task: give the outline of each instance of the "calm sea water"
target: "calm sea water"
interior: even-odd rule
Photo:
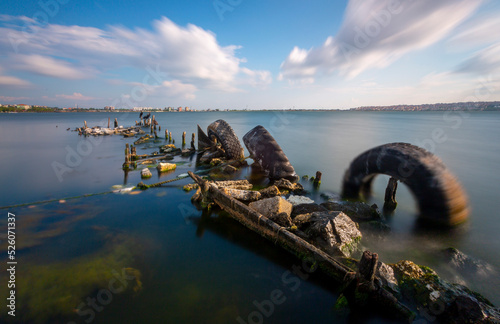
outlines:
[[[131,126],[138,117],[136,113],[70,113],[64,114],[0,114],[0,207],[54,199],[51,203],[0,209],[1,258],[6,261],[7,212],[16,214],[17,307],[16,322],[30,323],[237,323],[262,321],[272,323],[327,323],[349,321],[348,316],[334,312],[333,307],[337,295],[335,284],[317,272],[302,280],[291,272],[302,265],[295,258],[224,216],[204,214],[193,207],[190,201],[191,194],[180,189],[189,179],[136,194],[108,194],[59,201],[63,198],[110,191],[113,185],[134,186],[141,180],[138,170],[124,174],[122,168],[125,144],[135,141],[117,136],[85,138],[66,130],[82,126],[85,119],[88,125],[107,124],[107,118],[118,118],[120,125]],[[167,128],[180,145],[182,131],[194,133],[198,123],[204,130],[212,121],[222,118],[230,124],[240,138],[259,123],[269,130],[286,153],[299,175],[314,175],[319,169],[323,174],[320,192],[339,193],[344,172],[354,157],[368,149],[388,142],[407,142],[427,148],[439,156],[462,183],[469,196],[472,212],[467,223],[452,231],[422,230],[415,225],[415,201],[403,185],[398,188],[396,214],[388,221],[393,231],[382,238],[363,240],[364,247],[379,253],[381,260],[389,263],[408,259],[435,269],[445,278],[467,284],[499,305],[500,281],[497,276],[461,276],[444,264],[440,251],[452,246],[499,269],[500,233],[499,210],[500,114],[493,112],[462,113],[422,112],[198,112],[194,113],[155,113],[163,131]],[[180,159],[175,173],[160,177],[164,180],[196,168],[193,159]],[[381,176],[375,181],[373,202],[381,206],[387,177]],[[0,298],[8,297],[6,271],[0,271]],[[164,141],[138,147],[138,154],[151,153]],[[271,308],[268,301],[274,293],[281,297]],[[150,183],[159,181],[159,175],[154,171]],[[318,203],[323,201],[318,192],[312,194]],[[10,320],[3,309],[1,321]]]

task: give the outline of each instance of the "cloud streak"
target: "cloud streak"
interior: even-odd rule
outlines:
[[[444,0],[440,1],[428,0],[413,1],[409,0],[394,1],[390,0],[350,0],[345,13],[343,23],[338,33],[334,36],[328,38],[321,46],[307,50],[295,47],[281,65],[280,79],[303,80],[310,82],[316,77],[338,73],[346,78],[350,79],[369,69],[386,67],[408,53],[425,48],[441,40],[472,14],[483,0]]]
[[[54,25],[50,24],[37,28],[37,32],[29,34],[11,25],[17,21],[26,21],[22,18],[3,15],[0,20],[10,24],[0,27],[0,50],[7,55],[9,70],[16,71],[20,70],[55,78],[72,80],[96,77],[101,73],[130,67],[142,70],[149,66],[158,66],[166,75],[165,81],[170,82],[169,89],[175,89],[174,94],[181,88],[188,94],[192,94],[194,88],[215,89],[225,91],[236,91],[234,84],[236,79],[249,78],[247,84],[254,85],[256,76],[263,72],[253,71],[241,66],[246,60],[237,57],[236,52],[240,47],[235,45],[221,46],[213,33],[190,23],[184,28],[164,17],[152,23],[152,30],[126,28],[119,26],[109,26],[106,30],[92,27]],[[18,53],[14,52],[11,43],[16,38]],[[264,75],[261,79],[268,80]]]

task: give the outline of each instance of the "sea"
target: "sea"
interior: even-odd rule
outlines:
[[[249,230],[216,209],[204,212],[191,203],[192,193],[181,189],[193,180],[188,178],[144,191],[130,189],[141,181],[149,184],[174,178],[188,171],[197,171],[196,156],[176,158],[177,170],[162,175],[152,169],[152,179],[141,180],[140,168],[127,172],[122,171],[126,143],[132,144],[136,139],[117,136],[83,137],[73,130],[85,124],[107,126],[108,118],[127,128],[139,120],[139,113],[104,112],[100,113],[0,113],[0,291],[1,303],[0,322],[15,323],[349,323],[361,316],[334,308],[340,286],[318,271],[308,273],[300,260]],[[398,205],[393,215],[386,215],[390,232],[362,238],[361,249],[378,253],[381,261],[392,264],[405,259],[432,268],[444,279],[463,284],[483,295],[496,305],[500,306],[500,198],[500,112],[443,111],[399,112],[335,111],[237,111],[231,112],[153,112],[161,128],[160,139],[137,146],[137,154],[150,154],[169,142],[164,137],[165,130],[171,132],[177,146],[182,147],[181,134],[186,131],[187,147],[198,125],[205,130],[214,120],[223,119],[230,124],[240,139],[255,126],[263,125],[277,141],[300,176],[315,176],[317,171],[322,172],[322,180],[318,189],[307,179],[300,180],[316,203],[327,201],[323,194],[340,194],[344,173],[353,159],[370,148],[392,142],[406,142],[425,148],[438,156],[461,183],[468,196],[471,212],[468,221],[453,229],[422,228],[418,223],[415,199],[407,188],[400,184],[396,196]],[[479,265],[470,273],[457,271],[447,261],[442,251],[451,247],[461,250]],[[382,206],[388,176],[380,175],[373,182],[373,196],[367,203]],[[367,323],[385,323],[385,319],[366,314],[361,320]],[[252,179],[252,168],[243,168],[235,177]]]

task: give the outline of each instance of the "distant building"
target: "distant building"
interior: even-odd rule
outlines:
[[[185,107],[185,111],[187,112],[191,110],[190,109],[189,107]]]
[[[29,105],[23,104],[19,104],[15,107],[27,110],[31,108],[31,106]]]
[[[111,110],[109,111],[114,110],[115,110],[115,107],[113,106],[106,106],[105,105],[104,110]]]
[[[177,110],[178,112],[182,112],[183,111],[183,107],[178,107]]]

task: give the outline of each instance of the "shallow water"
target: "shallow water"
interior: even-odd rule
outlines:
[[[332,308],[336,298],[335,285],[316,273],[306,279],[300,279],[287,271],[301,266],[299,261],[223,215],[203,215],[190,202],[191,194],[180,189],[189,179],[134,195],[113,193],[58,202],[62,198],[109,191],[113,185],[136,185],[141,179],[138,170],[124,175],[122,168],[125,144],[135,141],[115,136],[83,138],[65,129],[80,127],[85,119],[88,125],[107,124],[107,117],[118,118],[120,125],[131,125],[139,116],[135,113],[69,113],[65,114],[0,114],[1,189],[0,207],[53,199],[52,203],[2,209],[1,234],[5,233],[7,212],[17,214],[18,280],[29,280],[30,292],[18,290],[18,321],[23,322],[38,322],[113,323],[238,323],[238,316],[246,322],[257,314],[257,307],[276,290],[280,290],[283,303],[275,305],[265,321],[276,323],[341,322],[349,320],[346,316],[335,313]],[[155,113],[163,131],[168,127],[179,146],[182,132],[186,130],[188,140],[198,124],[204,129],[214,120],[222,118],[229,122],[240,138],[254,126],[261,124],[272,133],[291,161],[299,175],[314,175],[317,170],[324,172],[320,191],[339,192],[344,171],[356,156],[371,147],[390,142],[407,142],[425,147],[437,154],[460,180],[469,196],[472,211],[469,222],[452,231],[420,230],[415,224],[415,202],[407,189],[400,185],[397,192],[398,207],[390,222],[393,231],[382,239],[363,240],[364,247],[379,253],[381,261],[392,262],[407,259],[429,266],[448,279],[466,283],[499,306],[499,278],[458,276],[444,264],[439,252],[445,247],[455,247],[472,256],[489,263],[497,270],[500,266],[498,252],[500,248],[498,213],[500,202],[497,198],[500,175],[496,169],[500,160],[500,114],[493,112],[464,113],[422,112],[198,112],[194,113]],[[121,272],[123,267],[139,270],[142,289],[135,280],[125,281],[128,288],[124,292],[107,294],[114,273]],[[375,180],[373,202],[381,206],[387,178],[380,176]],[[186,159],[174,173],[160,179],[165,180],[195,168],[194,161]],[[151,152],[157,149],[159,143],[138,147],[138,154]],[[87,305],[87,297],[103,302],[96,310]],[[66,305],[77,305],[84,303],[79,314]],[[159,175],[154,171],[149,183],[159,181]],[[2,257],[6,259],[4,235],[2,236]],[[6,286],[2,280],[0,297],[6,295]],[[50,281],[58,282],[58,287],[50,288]],[[35,295],[47,295],[45,299],[34,299]],[[317,203],[323,200],[316,194]]]

